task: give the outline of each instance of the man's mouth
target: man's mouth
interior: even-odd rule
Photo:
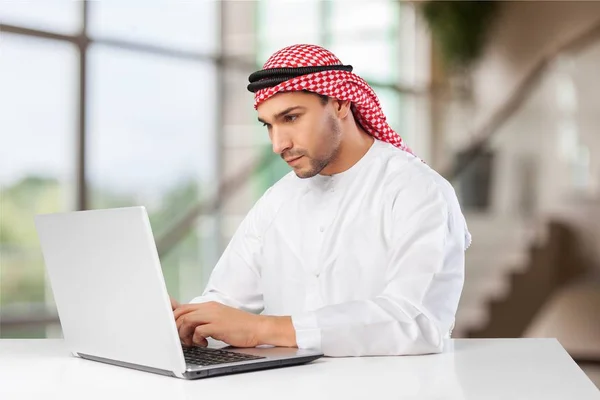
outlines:
[[[301,156],[297,157],[284,160],[289,164],[295,163],[297,161],[304,156]]]

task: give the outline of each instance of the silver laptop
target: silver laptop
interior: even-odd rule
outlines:
[[[278,347],[260,347],[251,349],[183,347],[180,341],[147,213],[144,207],[125,208],[38,215],[35,221],[66,344],[73,355],[87,359],[187,379],[194,379],[239,372],[302,364],[312,361],[322,356],[320,352]]]

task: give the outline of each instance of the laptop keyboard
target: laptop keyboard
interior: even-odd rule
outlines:
[[[184,356],[187,363],[206,366],[207,365],[212,365],[244,361],[260,359],[264,359],[265,357],[236,353],[224,350],[199,347],[183,347]]]

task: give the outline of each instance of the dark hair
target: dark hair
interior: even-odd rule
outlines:
[[[321,94],[309,91],[305,89],[304,88],[303,92],[315,95],[319,97],[321,101],[322,105],[326,105],[328,103],[329,99],[329,97]]]

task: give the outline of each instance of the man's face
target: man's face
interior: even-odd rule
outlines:
[[[277,94],[264,102],[258,108],[258,118],[267,128],[274,152],[278,154],[291,166],[298,177],[307,178],[317,175],[337,156],[341,140],[341,132],[340,123],[335,113],[332,99],[325,105],[318,95],[302,92],[287,92]]]

